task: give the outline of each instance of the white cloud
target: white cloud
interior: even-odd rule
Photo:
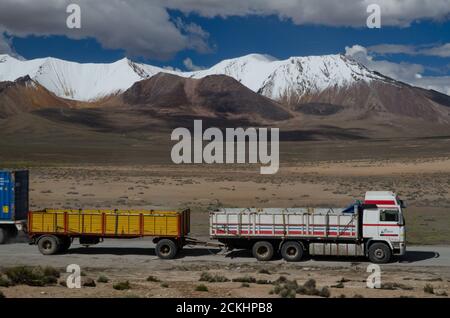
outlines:
[[[368,47],[368,51],[383,55],[388,54],[402,54],[415,55],[417,54],[417,50],[415,46],[410,45],[392,44],[378,44],[380,45],[376,45]]]
[[[219,17],[258,15],[262,16],[275,15],[282,19],[288,19],[297,24],[317,24],[331,26],[365,27],[368,14],[366,10],[369,4],[378,3],[381,8],[381,26],[406,26],[414,21],[422,19],[443,20],[450,18],[450,0],[342,0],[338,1],[322,0],[226,0],[127,0],[0,0],[0,26],[13,36],[22,36],[35,35],[39,36],[56,35],[64,35],[73,39],[80,39],[90,37],[97,39],[103,47],[111,49],[124,49],[128,55],[162,59],[168,59],[178,52],[189,49],[203,53],[211,51],[208,41],[208,33],[198,25],[184,22],[179,18],[174,20],[169,16],[168,9],[180,10],[187,15],[193,13],[206,17]],[[67,16],[66,8],[69,3],[79,4],[81,8],[82,28],[79,30],[66,28],[65,21]],[[440,52],[436,54],[448,54]]]
[[[396,54],[419,55],[423,55],[443,57],[450,57],[450,42],[442,45],[428,44],[416,46],[412,45],[390,44],[381,44],[368,47],[367,51],[383,55],[388,54]]]
[[[391,78],[416,86],[428,89],[432,89],[450,95],[450,76],[425,76],[422,74],[426,68],[423,65],[411,63],[396,63],[385,60],[377,60],[369,53],[368,49],[360,45],[353,45],[353,46],[345,48],[345,55],[364,65],[371,70],[376,71]]]
[[[450,43],[446,43],[446,44],[439,46],[434,47],[427,49],[421,51],[422,54],[427,55],[443,57],[450,57]]]
[[[198,66],[194,64],[191,58],[186,58],[183,62],[184,65],[188,71],[197,71],[205,69],[204,67]]]
[[[423,19],[441,20],[449,18],[450,10],[450,0],[343,0],[338,1],[322,0],[279,0],[275,1],[270,0],[158,0],[173,9],[178,9],[186,13],[195,13],[207,17],[222,16],[220,17],[258,15],[276,15],[283,19],[290,19],[296,24],[319,24],[333,26],[365,26],[368,15],[366,10],[369,4],[378,4],[381,9],[381,20],[382,26],[407,26],[416,20]]]
[[[21,56],[17,54],[12,45],[12,39],[6,36],[4,32],[1,31],[1,28],[0,31],[0,54],[7,54],[16,58],[19,59],[23,60],[24,58]]]
[[[117,0],[60,0],[56,1],[52,0],[0,0],[0,29],[2,28],[12,35],[22,37],[33,35],[41,36],[54,35],[64,35],[73,39],[81,39],[91,37],[97,39],[102,46],[109,49],[124,49],[129,56],[140,56],[161,59],[168,59],[178,52],[187,49],[193,49],[204,53],[208,47],[206,40],[208,33],[193,23],[186,25],[180,20],[176,22],[172,20],[165,7],[156,1],[132,0],[127,1]],[[78,3],[81,8],[81,29],[67,29],[66,24],[66,8],[69,3]]]

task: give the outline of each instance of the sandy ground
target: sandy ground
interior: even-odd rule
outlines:
[[[408,244],[410,252],[405,259],[382,267],[382,282],[400,284],[392,290],[366,288],[367,264],[364,259],[315,259],[291,265],[279,259],[268,263],[258,263],[244,253],[225,254],[221,251],[187,248],[182,257],[172,261],[161,261],[154,256],[151,241],[145,240],[109,241],[86,250],[75,245],[69,254],[47,258],[40,255],[35,247],[22,243],[0,246],[0,268],[18,265],[49,265],[57,267],[63,272],[68,263],[79,264],[86,275],[94,279],[104,274],[111,280],[107,283],[97,283],[96,287],[73,290],[59,285],[43,287],[16,286],[0,289],[8,297],[274,297],[280,296],[270,293],[276,285],[252,283],[248,286],[239,282],[198,282],[202,271],[223,276],[229,279],[250,276],[258,280],[266,279],[274,283],[281,275],[300,284],[311,278],[316,280],[318,289],[328,285],[332,297],[352,297],[360,295],[367,297],[446,297],[435,295],[449,293],[450,265],[450,158],[442,156],[424,158],[330,161],[308,161],[284,164],[276,175],[266,176],[260,175],[258,166],[226,166],[122,165],[58,165],[54,167],[34,166],[30,168],[30,195],[31,209],[56,208],[137,208],[141,209],[160,208],[175,209],[188,207],[192,210],[191,235],[202,240],[208,240],[208,209],[218,207],[293,207],[310,206],[341,207],[363,198],[364,192],[370,190],[394,190],[407,201],[408,207],[406,214]],[[112,287],[114,283],[127,280],[131,283],[131,289],[119,291]],[[437,294],[425,293],[425,284],[431,284]],[[203,283],[207,286],[209,292],[195,291],[196,287]],[[156,276],[160,282],[146,282],[148,275]],[[258,273],[264,267],[270,274]],[[337,281],[345,278],[342,287]]]
[[[247,251],[227,252],[217,249],[194,248],[186,247],[177,259],[166,261],[158,259],[155,255],[151,241],[147,239],[129,240],[108,240],[97,247],[84,248],[76,243],[67,255],[47,256],[40,255],[36,247],[18,243],[0,247],[0,268],[4,269],[19,265],[36,266],[53,266],[61,271],[60,283],[66,281],[67,277],[65,270],[69,264],[78,264],[83,274],[82,282],[89,278],[96,280],[102,275],[108,278],[108,283],[96,283],[96,287],[83,287],[79,289],[70,289],[59,284],[45,287],[16,286],[0,289],[6,297],[249,297],[280,297],[272,292],[276,286],[276,281],[282,276],[301,285],[310,279],[314,279],[319,290],[323,287],[329,288],[330,297],[442,297],[449,293],[450,271],[450,246],[420,247],[415,246],[409,247],[409,253],[403,258],[390,264],[381,265],[381,289],[372,289],[367,287],[366,281],[370,273],[367,272],[368,261],[360,258],[341,259],[331,258],[316,258],[297,263],[287,263],[279,258],[269,262],[256,262]],[[204,282],[199,279],[203,273],[225,277],[228,282]],[[115,290],[113,284],[129,281],[131,287],[127,290]],[[256,280],[247,284],[231,281],[240,278]],[[425,292],[424,288],[427,284],[433,287],[434,294]],[[204,284],[209,291],[195,291],[200,284]],[[157,281],[147,281],[148,276],[153,276]],[[306,297],[298,293],[296,297]]]

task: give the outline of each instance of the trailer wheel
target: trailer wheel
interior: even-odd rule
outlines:
[[[40,237],[38,241],[38,248],[40,252],[44,255],[53,255],[57,253],[59,249],[58,238],[52,235],[45,235],[41,237]]]
[[[384,263],[388,263],[391,259],[392,254],[390,249],[386,244],[382,243],[373,243],[370,247],[368,253],[369,259],[372,263],[376,263],[380,264]]]
[[[257,260],[262,261],[268,261],[272,259],[274,252],[273,246],[270,242],[264,241],[259,241],[254,244],[252,249],[253,255]]]
[[[163,239],[159,241],[158,242],[156,246],[156,254],[159,258],[164,259],[173,259],[176,255],[178,251],[178,247],[177,247],[176,243],[171,240],[167,239]]]
[[[288,262],[296,262],[301,260],[303,256],[303,248],[301,244],[297,242],[293,241],[286,241],[282,246],[281,250],[281,254],[284,260]]]
[[[8,234],[8,233],[4,228],[0,228],[0,244],[5,244],[7,240]]]

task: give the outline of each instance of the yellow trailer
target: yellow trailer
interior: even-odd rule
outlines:
[[[32,243],[37,245],[41,253],[47,255],[67,252],[74,238],[79,238],[80,244],[85,245],[97,244],[105,238],[122,238],[153,237],[156,244],[156,253],[160,258],[169,259],[175,257],[179,249],[185,245],[186,238],[190,230],[190,210],[174,211],[146,210],[90,210],[84,209],[76,210],[54,209],[47,209],[40,211],[29,211],[28,216],[28,232]]]

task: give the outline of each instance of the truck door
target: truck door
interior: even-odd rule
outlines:
[[[380,210],[380,217],[379,221],[378,230],[380,238],[384,238],[388,240],[399,240],[399,218],[400,216],[398,208],[386,208]]]

